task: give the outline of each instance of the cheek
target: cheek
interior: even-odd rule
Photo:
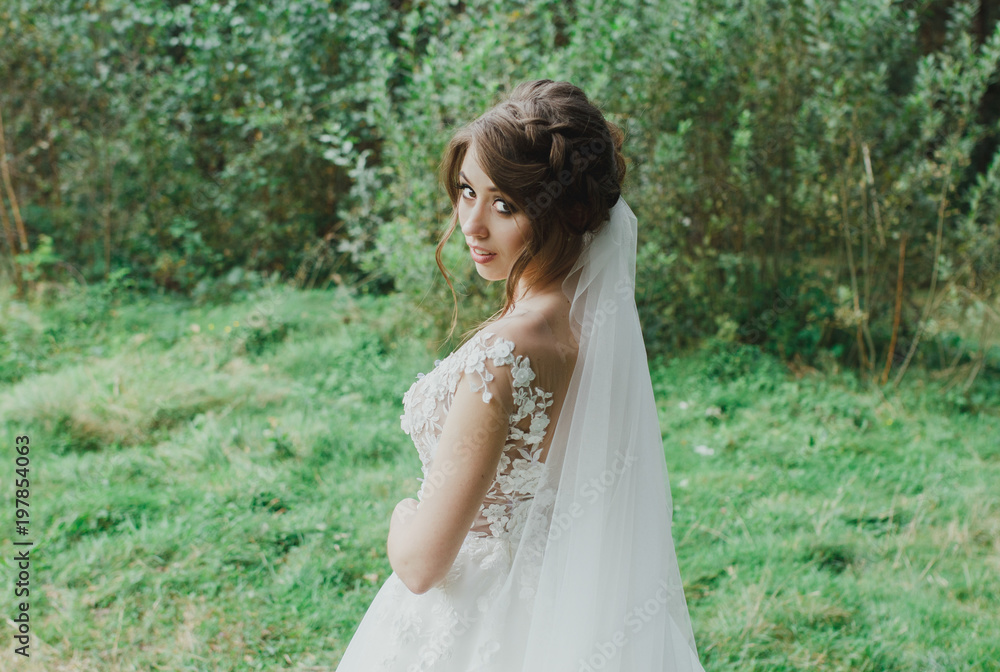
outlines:
[[[458,228],[462,230],[468,218],[469,212],[468,204],[464,200],[460,198],[456,206],[456,210],[458,217]]]
[[[527,240],[529,231],[527,223],[517,220],[511,237],[513,248],[519,251],[525,244]]]

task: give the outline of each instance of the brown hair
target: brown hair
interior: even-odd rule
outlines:
[[[504,305],[489,321],[502,316],[511,309],[518,280],[524,275],[529,287],[546,284],[569,271],[581,252],[584,233],[597,231],[609,217],[609,212],[619,198],[627,167],[621,152],[624,136],[622,130],[607,120],[581,89],[569,83],[544,79],[520,83],[502,101],[454,134],[446,149],[441,167],[441,177],[454,209],[448,226],[436,248],[436,262],[451,290],[455,303],[451,330],[457,322],[457,296],[442,258],[442,249],[458,224],[459,172],[469,146],[474,146],[482,169],[513,206],[525,214],[530,222],[522,254],[515,260],[507,279]],[[532,274],[524,274],[533,260]]]

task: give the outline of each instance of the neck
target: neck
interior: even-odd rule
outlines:
[[[514,293],[514,301],[511,308],[522,307],[526,304],[530,304],[539,298],[552,295],[556,293],[562,293],[562,284],[565,278],[565,274],[543,285],[537,285],[529,288],[526,280],[522,277],[519,281]]]

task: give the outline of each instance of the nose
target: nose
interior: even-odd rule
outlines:
[[[479,207],[479,203],[471,207],[460,208],[460,219],[464,208],[465,212],[465,217],[460,226],[462,231],[466,236],[480,238],[484,237],[487,233],[487,228],[485,224],[485,216]]]

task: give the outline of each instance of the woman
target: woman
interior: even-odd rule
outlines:
[[[455,211],[436,256],[443,274],[440,250],[458,226],[481,277],[506,282],[505,306],[471,338],[413,385],[404,397],[403,430],[413,438],[425,476],[417,498],[399,501],[391,518],[387,549],[393,572],[377,594],[342,659],[337,671],[515,672],[700,670],[673,546],[664,454],[634,297],[636,219],[619,195],[626,168],[621,152],[623,136],[575,85],[542,79],[519,85],[500,103],[454,135],[446,151],[442,174]]]

